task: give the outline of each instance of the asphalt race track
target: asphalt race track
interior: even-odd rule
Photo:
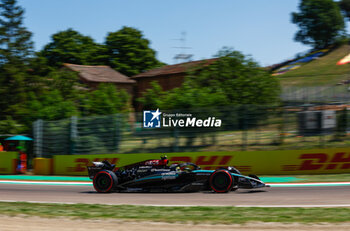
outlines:
[[[106,194],[96,193],[92,186],[80,186],[64,185],[60,186],[54,185],[30,185],[8,184],[0,184],[0,201],[16,201],[62,203],[83,203],[116,204],[145,205],[184,206],[246,206],[268,206],[297,207],[302,206],[309,207],[328,206],[332,207],[343,206],[350,207],[350,186],[339,186],[287,187],[277,187],[265,188],[258,190],[239,190],[224,194],[220,194],[208,192],[188,193],[112,193]]]

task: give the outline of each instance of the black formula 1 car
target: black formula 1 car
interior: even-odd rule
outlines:
[[[198,166],[192,163],[184,163],[168,165],[168,160],[165,156],[158,160],[149,160],[140,162],[130,165],[124,166],[115,170],[115,166],[106,161],[98,162],[92,162],[92,166],[87,166],[89,176],[93,181],[93,185],[96,191],[101,193],[116,192],[185,192],[208,191],[213,191],[219,193],[224,193],[236,190],[240,188],[247,189],[252,189],[265,187],[269,187],[255,175],[243,176],[236,168],[232,167],[220,168],[216,170],[203,170]]]

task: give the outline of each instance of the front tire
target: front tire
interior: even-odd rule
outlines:
[[[108,193],[112,191],[117,184],[118,182],[117,175],[116,177],[115,173],[109,170],[101,170],[103,171],[99,171],[94,177],[93,181],[93,185],[96,191],[100,193]]]
[[[234,179],[228,170],[218,170],[214,172],[210,175],[209,182],[211,188],[214,192],[221,193],[225,193],[230,192],[234,184]]]

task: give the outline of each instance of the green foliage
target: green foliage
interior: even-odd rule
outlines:
[[[162,65],[163,64],[156,59],[156,52],[149,47],[150,42],[142,36],[142,32],[134,28],[128,27],[123,27],[122,29],[116,32],[109,33],[107,37],[105,42],[108,54],[109,61],[109,65],[117,70],[122,73],[128,76],[132,76],[145,71]]]
[[[348,115],[347,109],[343,109],[342,111],[338,111],[336,120],[337,118],[335,137],[336,141],[337,139],[341,139],[345,137],[346,137],[347,133]]]
[[[102,64],[107,61],[105,55],[106,51],[104,46],[95,43],[93,39],[88,36],[85,36],[76,31],[72,29],[67,30],[58,32],[52,36],[52,42],[46,45],[39,55],[46,58],[50,66],[56,67],[60,67],[64,63],[69,63],[87,65]]]
[[[122,128],[121,128],[123,117],[119,115],[105,115],[101,116],[75,117],[53,121],[44,121],[43,134],[43,148],[45,150],[45,156],[50,157],[53,155],[76,154],[103,153],[116,152],[119,146]],[[71,134],[73,133],[78,135],[76,136]]]
[[[29,57],[32,53],[31,33],[26,30],[22,24],[24,10],[21,7],[17,6],[17,0],[1,0],[0,3],[0,77],[0,119],[4,119],[8,116],[11,116],[15,119],[21,111],[21,107],[26,101],[26,92],[27,88],[26,84],[27,80],[26,65],[28,62]]]
[[[59,70],[56,70],[49,73],[47,77],[45,82],[45,86],[47,86],[50,91],[58,90],[63,98],[63,99],[67,100],[71,100],[75,101],[79,99],[80,95],[81,94],[85,94],[84,90],[86,86],[82,84],[79,83],[79,79],[78,78],[77,73],[63,69]]]
[[[338,5],[332,0],[301,0],[299,7],[299,13],[292,13],[292,22],[297,25],[300,29],[295,36],[295,40],[303,43],[304,44],[313,46],[313,48],[318,49],[324,48],[328,46],[333,44],[344,29],[344,20]]]
[[[32,122],[37,119],[52,120],[58,120],[78,115],[106,115],[130,111],[130,96],[123,90],[119,90],[112,84],[100,84],[96,90],[90,92],[86,85],[80,84],[76,73],[61,69],[63,63],[72,63],[86,65],[109,65],[122,73],[131,76],[164,65],[156,59],[156,52],[150,48],[150,43],[139,30],[129,27],[124,27],[118,31],[109,33],[103,45],[94,42],[91,37],[83,35],[72,29],[61,31],[53,35],[50,43],[45,46],[43,50],[33,56],[31,35],[22,24],[23,16],[23,9],[17,5],[17,0],[0,0],[0,121],[4,120],[0,125],[0,132],[10,132],[29,131]],[[180,108],[214,107],[235,104],[263,104],[277,102],[275,97],[278,93],[278,83],[259,67],[256,63],[237,52],[226,50],[219,53],[220,59],[212,65],[205,67],[199,72],[195,70],[189,73],[188,77],[182,87],[173,90],[165,94],[157,83],[152,83],[152,89],[148,90],[140,100],[146,108],[161,108],[170,110]],[[5,121],[9,127],[4,126]]]
[[[48,77],[39,82],[41,88],[40,92],[31,91],[27,93],[27,103],[22,106],[21,120],[29,126],[35,119],[53,120],[57,120],[70,117],[79,114],[79,100],[82,94],[78,87],[84,87],[78,83],[78,78],[76,73],[63,70],[58,71],[53,71],[48,74]]]
[[[151,110],[152,109],[159,108],[162,102],[162,100],[166,93],[162,90],[161,86],[159,85],[157,81],[152,81],[151,84],[151,88],[147,89],[146,91],[141,98],[140,98],[136,100],[142,104],[144,109],[147,109]]]
[[[73,153],[77,154],[96,153],[100,153],[117,152],[121,135],[121,125],[123,124],[122,119],[119,115],[105,115],[103,116],[92,116],[83,118],[79,118],[77,126],[77,131],[80,135],[75,139],[75,145]]]
[[[49,121],[45,121],[44,124],[43,130],[44,138],[48,138],[43,140],[43,144],[42,144],[44,151],[45,149],[44,157],[50,158],[53,156],[51,155],[60,154],[69,154],[70,152],[71,147],[69,142],[71,137],[69,132],[71,128],[71,119],[63,119],[61,120]]]
[[[2,120],[0,120],[0,133],[3,134],[18,134],[22,133],[25,129],[25,128],[21,123],[20,125],[17,121],[13,120],[11,116],[7,116],[6,119]]]
[[[205,66],[199,66],[189,71],[184,83],[181,87],[173,89],[165,94],[157,83],[152,83],[152,88],[146,91],[144,95],[138,101],[142,103],[145,109],[151,109],[160,108],[169,112],[183,112],[190,113],[201,119],[207,119],[209,115],[217,118],[221,118],[223,124],[221,128],[233,130],[240,129],[246,129],[254,125],[256,126],[260,120],[264,120],[269,115],[269,105],[278,105],[279,101],[280,86],[277,79],[261,68],[251,59],[238,52],[231,49],[223,49],[217,54],[218,58],[213,64]],[[199,134],[217,132],[216,128],[202,130],[201,132],[193,133],[193,129],[183,128],[180,130],[187,136],[186,143],[187,146],[193,146],[194,138]],[[215,143],[215,133],[213,133],[212,142]]]
[[[160,108],[165,109],[188,109],[195,108],[210,107],[224,105],[228,105],[228,100],[223,92],[212,92],[212,88],[211,90],[210,87],[204,87],[202,88],[198,87],[194,87],[188,83],[184,83],[182,87],[174,89],[172,92],[164,97],[164,101],[160,104]]]
[[[0,64],[11,62],[12,63],[21,64],[26,61],[28,57],[32,54],[33,45],[31,41],[31,32],[27,31],[22,22],[24,10],[19,6],[17,6],[17,0],[1,0],[0,3]]]
[[[52,66],[49,65],[48,61],[45,57],[41,56],[41,52],[37,52],[34,57],[32,57],[29,61],[29,70],[30,70],[29,74],[34,75],[41,77],[45,77],[49,75],[50,73],[51,72],[56,70],[56,68]]]
[[[267,72],[261,68],[259,66],[255,61],[239,52],[228,48],[224,48],[217,54],[218,60],[212,64],[203,68],[197,75],[196,71],[191,73],[185,81],[192,87],[203,89],[208,89],[208,93],[222,95],[226,98],[221,98],[222,102],[221,105],[246,105],[253,104],[258,105],[275,104],[279,102],[279,94],[280,90],[278,81]],[[216,101],[213,102],[217,105]]]
[[[228,230],[249,230],[249,224],[253,224],[251,230],[264,226],[261,222],[269,222],[265,229],[306,230],[323,230],[342,227],[347,227],[350,216],[350,209],[345,207],[337,208],[298,208],[294,207],[290,208],[272,208],[221,206],[145,206],[123,205],[91,204],[61,204],[14,202],[0,202],[0,212],[6,216],[55,218],[58,220],[64,217],[72,219],[92,219],[91,223],[98,219],[102,221],[97,224],[103,225],[106,219],[112,219],[120,221],[121,223],[125,222],[124,226],[128,225],[128,221],[135,222],[140,221],[166,222],[172,224],[171,229],[176,229],[178,225],[188,224],[182,229],[194,227],[200,229],[193,224],[213,224],[206,230],[213,230],[219,227],[224,227]],[[239,226],[236,224],[247,224],[247,226]],[[225,225],[233,224],[233,226],[222,226]],[[165,223],[163,226],[168,227]],[[322,224],[326,225],[324,228]]]
[[[91,37],[83,35],[72,29],[65,30],[52,35],[52,41],[44,47],[42,51],[38,53],[38,57],[45,58],[48,65],[54,67],[61,67],[63,63],[69,63],[85,65],[109,65],[125,75],[131,76],[139,73],[162,65],[163,64],[156,59],[156,52],[149,47],[149,40],[144,38],[141,31],[130,27],[123,27],[120,31],[109,33],[106,38],[105,45],[95,43]]]
[[[73,101],[65,99],[62,94],[59,90],[52,90],[43,95],[38,98],[32,95],[32,99],[28,104],[28,108],[31,113],[28,116],[32,122],[36,119],[53,120],[58,120],[64,118],[68,118],[74,115],[77,115],[78,113],[75,103]]]
[[[347,18],[349,21],[350,19],[350,0],[342,0],[339,2],[339,6],[344,14]]]
[[[125,90],[117,90],[115,85],[111,84],[100,84],[97,90],[91,92],[84,96],[83,103],[84,108],[83,113],[85,115],[104,115],[115,114],[119,112],[125,112],[129,110],[129,105],[130,97]]]
[[[203,67],[198,67],[194,70],[191,70],[185,80],[185,83],[179,88],[175,88],[167,94],[163,93],[160,86],[156,83],[152,83],[152,88],[148,90],[139,100],[143,104],[146,109],[156,108],[169,109],[184,109],[208,107],[216,107],[228,105],[270,105],[279,103],[279,97],[280,89],[278,80],[258,66],[258,64],[251,59],[246,57],[238,51],[234,51],[230,49],[223,49],[218,54],[218,60],[209,66]]]
[[[0,119],[6,118],[4,117],[8,116],[15,116],[19,114],[22,106],[26,103],[26,73],[23,72],[22,69],[16,66],[7,63],[0,66],[0,74],[1,72],[0,79],[0,112],[1,110]]]

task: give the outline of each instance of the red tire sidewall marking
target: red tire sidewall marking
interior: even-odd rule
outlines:
[[[210,187],[216,192],[221,193],[228,192],[232,185],[233,181],[231,174],[228,171],[224,170],[218,170],[220,171],[215,171],[210,177]],[[229,186],[224,190],[218,190],[213,187],[211,182],[212,182],[213,177],[218,173],[221,172],[225,173],[229,176],[230,182]]]
[[[105,171],[101,171],[97,173],[94,177],[93,181],[93,185],[96,191],[99,192],[109,192],[109,189],[110,191],[112,187],[114,182],[112,176],[110,175],[111,174]],[[103,174],[101,173],[106,174],[109,176],[109,177],[111,181],[110,187],[106,190],[104,191],[102,191],[96,188],[95,183],[95,179],[96,179],[98,175]]]

